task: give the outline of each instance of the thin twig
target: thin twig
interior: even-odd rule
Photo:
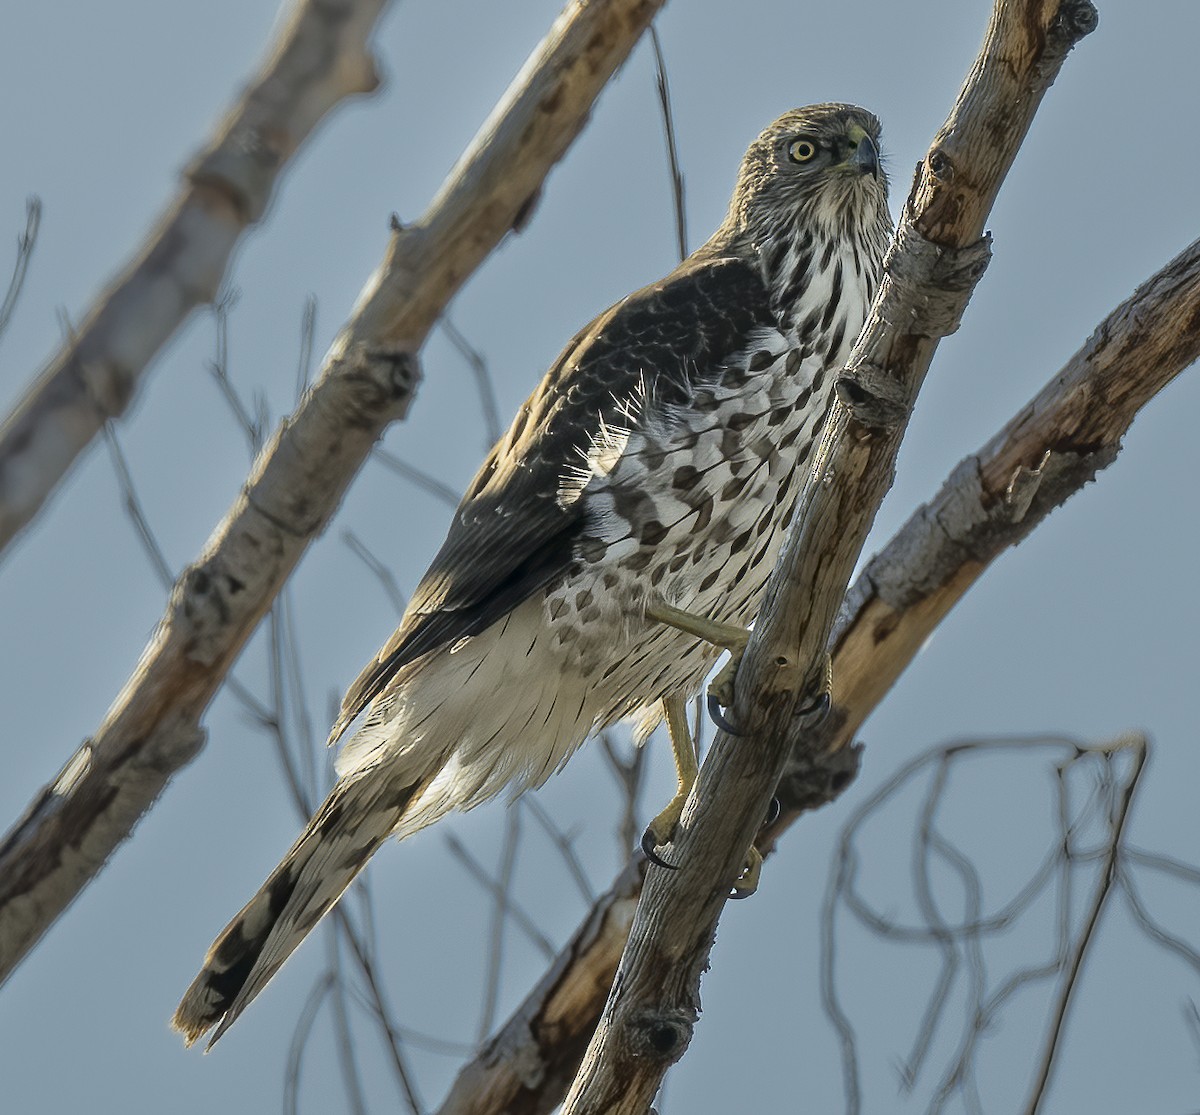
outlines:
[[[1105,761],[1111,762],[1116,754],[1126,750],[1132,755],[1133,768],[1123,790],[1116,802],[1111,844],[1102,875],[1094,893],[1084,926],[1076,942],[1053,1014],[1051,1031],[1045,1046],[1029,1102],[1025,1109],[1028,1115],[1036,1115],[1047,1093],[1061,1039],[1084,961],[1094,938],[1115,879],[1119,852],[1129,814],[1147,756],[1147,744],[1144,737],[1128,736],[1115,744],[1106,754]]]
[[[511,892],[521,831],[520,810],[513,808],[508,811],[490,923],[489,944],[484,986],[484,996],[477,1033],[479,1042],[485,1041],[495,1021],[504,957],[504,940],[507,917],[510,908],[509,897]]]
[[[337,922],[330,922],[325,937],[329,967],[333,979],[332,1001],[336,1051],[343,1081],[345,1094],[351,1112],[355,1115],[367,1115],[363,1081],[354,1045],[346,1000],[346,983],[343,975],[340,951],[340,928]]]
[[[304,1051],[320,1008],[325,998],[332,989],[334,976],[326,971],[314,985],[296,1022],[285,1065],[284,1079],[283,1106],[284,1115],[297,1115],[301,1069]]]
[[[526,795],[520,799],[520,805],[529,810],[550,839],[562,858],[583,900],[590,906],[597,897],[574,847],[574,834],[566,832],[557,826],[535,795]]]
[[[229,287],[213,305],[213,314],[215,330],[215,355],[205,365],[215,381],[247,443],[251,456],[257,453],[262,445],[264,428],[258,419],[253,417],[241,398],[229,375],[228,322],[229,316],[241,296],[237,288]]]
[[[137,492],[132,476],[112,422],[105,422],[103,431],[126,511],[137,533],[143,549],[163,586],[169,588],[175,580],[175,576],[151,527]]]
[[[373,554],[362,540],[350,528],[342,531],[342,539],[351,551],[364,563],[383,589],[394,609],[398,618],[403,614],[407,601],[392,571],[377,557]]]
[[[496,880],[492,878],[473,855],[452,832],[445,835],[445,841],[450,851],[464,866],[472,877],[496,900],[503,903],[506,912],[547,959],[556,956],[556,949],[540,930],[535,921],[504,889]]]
[[[305,301],[301,325],[301,342],[297,365],[297,376],[295,397],[298,402],[308,387],[311,379],[312,359],[316,327],[317,301],[315,295],[309,294]]]
[[[404,1052],[404,1038],[399,1028],[392,1022],[393,1014],[371,955],[355,930],[344,903],[334,907],[333,913],[355,958],[368,993],[372,1012],[380,1024],[398,1086],[408,1110],[415,1115],[425,1110],[416,1090],[415,1083]]]
[[[619,755],[611,733],[603,729],[599,734],[599,741],[608,765],[622,792],[623,805],[621,818],[617,826],[617,835],[619,863],[624,864],[640,837],[637,803],[645,773],[647,747],[630,746],[628,760]]]
[[[446,484],[424,470],[401,459],[377,445],[371,452],[372,458],[394,472],[453,508],[457,508],[460,501],[460,494]]]
[[[475,378],[485,432],[484,448],[485,452],[501,437],[503,429],[493,381],[487,362],[481,351],[471,344],[465,336],[447,315],[443,315],[440,324],[447,337],[467,362]]]
[[[17,251],[12,275],[3,300],[0,304],[0,337],[4,334],[9,324],[24,285],[30,261],[35,247],[40,224],[42,208],[40,197],[32,196],[26,200],[26,222],[24,230],[17,238]]]

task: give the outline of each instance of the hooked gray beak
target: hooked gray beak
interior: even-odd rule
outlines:
[[[850,165],[855,167],[863,174],[871,173],[878,180],[880,170],[878,150],[870,137],[864,135],[853,154],[848,161]]]

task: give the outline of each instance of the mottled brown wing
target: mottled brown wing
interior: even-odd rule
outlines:
[[[714,379],[721,364],[744,348],[755,330],[774,324],[760,270],[740,258],[692,258],[661,282],[634,293],[595,319],[575,336],[519,412],[505,437],[495,446],[465,493],[443,544],[413,596],[397,631],[348,690],[333,735],[334,740],[379,695],[402,667],[438,647],[478,633],[569,569],[587,526],[585,500],[566,501],[560,498],[562,481],[582,465],[600,425],[628,426],[631,404],[636,417],[689,401],[689,384]],[[643,396],[647,408],[636,413]]]

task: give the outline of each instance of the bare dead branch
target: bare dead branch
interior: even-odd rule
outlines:
[[[977,476],[989,462],[1019,459],[1016,438],[1082,449],[1081,431],[1100,444],[1099,460],[1107,462],[1140,409],[1200,355],[1200,240],[1168,263],[1100,324],[1089,341],[991,441],[948,478],[937,497],[919,509],[863,572],[849,595],[833,641],[834,709],[822,730],[824,755],[793,754],[777,791],[783,805],[780,816],[761,836],[758,847],[768,853],[802,814],[835,798],[856,775],[859,751],[852,737],[934,629],[993,560],[1008,547],[1018,543],[1053,510],[1092,479],[1085,467],[1063,470],[1018,519],[984,498]],[[464,1068],[440,1115],[500,1115],[519,1099],[515,1112],[550,1112],[563,1096],[554,1087],[574,1074],[581,1046],[549,1026],[526,1031],[526,1020],[542,1018],[556,986],[548,974],[478,1058]],[[974,927],[988,933],[1028,907],[1055,871],[1061,871],[1058,933],[1064,957],[1069,938],[1070,864],[1060,857],[1048,857],[1013,900]],[[592,985],[591,1002],[573,1002],[572,1031],[596,1024],[616,968],[616,952],[607,952],[613,966],[604,974],[597,954],[588,952],[579,963],[588,965],[576,978]],[[575,939],[610,913],[616,901],[635,903],[638,891],[615,889],[595,903]],[[925,939],[923,930],[880,921],[871,927],[900,939]],[[556,959],[552,972],[570,972],[574,943]],[[1180,877],[1190,881],[1193,867],[1160,857]],[[1059,805],[1062,840],[1067,841],[1070,822],[1064,797]],[[1028,980],[1060,970],[1051,962],[1031,968]],[[623,762],[610,746],[604,749],[617,778]],[[522,1065],[535,1064],[534,1083],[521,1084]],[[837,1027],[845,1041],[851,1024],[843,1015]],[[824,951],[832,956],[835,943],[823,929]],[[856,1077],[846,1079],[847,1096],[853,1099]],[[869,922],[870,910],[860,905],[857,916]],[[828,1004],[829,989],[823,975],[822,994]],[[1133,848],[1130,857],[1153,855]]]
[[[263,218],[281,171],[322,119],[347,97],[372,92],[379,83],[367,43],[386,0],[304,0],[294,8],[260,72],[220,124],[218,134],[185,171],[182,188],[139,251],[86,314],[82,325],[39,375],[0,429],[0,552],[29,521],[106,420],[122,415],[136,391],[149,363],[194,308],[214,299],[233,251],[245,230]]]
[[[802,709],[814,703],[824,683],[826,646],[851,573],[890,478],[911,405],[941,336],[953,332],[989,256],[982,224],[1045,92],[1074,43],[1094,25],[1095,11],[1086,0],[998,0],[979,56],[953,110],[919,169],[871,315],[838,382],[838,395],[797,508],[796,524],[771,580],[738,676],[734,716],[746,739],[719,732],[683,813],[675,843],[678,871],[651,872],[608,1003],[563,1109],[565,1115],[644,1115],[669,1067],[686,1052],[699,1011],[698,989],[721,912],[796,740],[808,748]]]
[[[244,643],[312,540],[324,529],[350,482],[387,423],[406,414],[417,379],[416,353],[452,295],[512,227],[527,218],[546,175],[582,128],[595,98],[651,20],[663,0],[572,0],[493,112],[417,225],[394,230],[385,256],[331,349],[319,380],[278,430],[202,554],[178,579],[161,624],[133,674],[94,737],[66,765],[56,782],[40,794],[0,846],[0,982],[104,862],[157,797],[169,778],[203,746],[200,719]]]
[[[819,732],[819,752],[832,756],[849,745],[858,729],[940,621],[1001,553],[1020,542],[1050,513],[1117,458],[1122,438],[1142,407],[1200,356],[1200,239],[1188,246],[1102,321],[1085,344],[988,443],[957,466],[934,499],[917,510],[885,548],[870,561],[849,594],[831,643],[834,667],[833,710]],[[797,812],[786,778],[779,795],[784,806],[779,819],[759,844],[768,849]],[[801,771],[812,765],[810,759],[793,757]]]
[[[26,222],[24,230],[18,237],[13,273],[3,299],[0,303],[0,337],[5,333],[21,293],[35,246],[41,218],[41,200],[36,197],[30,197],[26,203]]]
[[[557,1107],[571,1081],[592,1032],[627,936],[642,883],[641,864],[631,864],[600,899],[516,1013],[462,1070],[436,1115],[547,1115]]]

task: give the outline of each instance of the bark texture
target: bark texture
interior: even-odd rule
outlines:
[[[126,837],[172,776],[204,743],[199,721],[238,653],[312,540],[323,530],[384,427],[407,412],[417,381],[417,351],[450,298],[509,230],[526,220],[544,179],[583,127],[595,99],[660,7],[663,0],[576,0],[563,11],[416,226],[394,229],[384,261],[368,282],[352,318],[337,337],[316,384],[262,452],[242,490],[199,557],[176,581],[165,615],[137,667],[96,732],[74,755],[0,844],[0,983]]]
[[[796,524],[773,578],[739,673],[733,719],[742,738],[719,733],[687,805],[675,844],[677,871],[650,873],[604,1012],[563,1109],[565,1115],[644,1115],[668,1067],[686,1052],[699,1011],[699,985],[722,909],[793,747],[811,755],[828,639],[858,555],[892,476],[896,455],[915,397],[940,338],[953,331],[987,262],[990,246],[982,236],[984,219],[1044,94],[1075,41],[1095,25],[1094,8],[1079,0],[997,0],[984,43],[954,109],[917,173],[875,305],[838,386],[839,402],[834,408],[799,505]]]
[[[0,429],[0,553],[30,520],[105,422],[125,412],[153,358],[195,308],[214,299],[234,250],[246,230],[263,217],[283,168],[324,117],[348,96],[372,92],[379,83],[367,43],[387,0],[307,0],[297,4],[258,76],[223,120],[216,136],[185,171],[183,187],[136,256],[100,297],[60,351],[50,361]]]

